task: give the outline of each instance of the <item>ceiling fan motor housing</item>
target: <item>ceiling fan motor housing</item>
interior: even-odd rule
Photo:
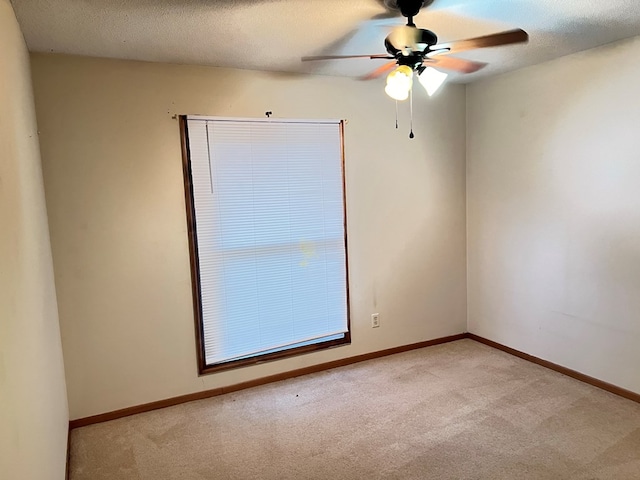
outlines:
[[[423,56],[430,51],[430,47],[438,43],[438,37],[432,31],[424,29],[418,29],[418,34],[416,44],[424,44],[428,46],[422,51],[412,52],[414,54]],[[403,51],[408,46],[402,45],[395,46],[391,41],[391,34],[385,38],[385,48],[389,54],[397,58],[400,56],[404,56]]]
[[[424,0],[395,0],[398,8],[404,17],[412,17],[417,16],[424,4]]]

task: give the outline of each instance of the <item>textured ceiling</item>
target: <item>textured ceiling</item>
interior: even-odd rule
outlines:
[[[384,53],[383,40],[391,25],[402,24],[402,18],[390,19],[381,0],[18,0],[12,0],[30,51],[61,53],[162,62],[209,65],[261,70],[359,76],[380,65],[381,60],[347,60],[301,63],[301,56],[324,54],[365,54]],[[530,44],[473,51],[459,56],[490,63],[489,67],[475,74],[453,79],[459,81],[470,81],[490,75],[522,67],[640,34],[640,7],[637,0],[435,0],[431,6],[425,8],[415,20],[418,26],[432,30],[444,41],[461,39],[519,27],[530,33]]]

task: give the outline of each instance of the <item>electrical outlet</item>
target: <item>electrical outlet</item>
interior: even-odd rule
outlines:
[[[372,328],[376,328],[380,327],[380,322],[379,313],[375,313],[371,315],[371,324]]]

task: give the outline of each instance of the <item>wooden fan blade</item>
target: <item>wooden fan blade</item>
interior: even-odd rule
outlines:
[[[529,36],[523,29],[517,29],[490,35],[464,40],[441,44],[431,47],[432,50],[445,49],[449,48],[449,53],[456,53],[475,49],[500,46],[528,42]]]
[[[379,67],[373,71],[359,79],[363,80],[371,80],[377,78],[386,73],[392,70],[396,67],[396,62],[392,61],[385,64]]]
[[[486,66],[486,63],[472,61],[443,55],[425,59],[425,64],[429,65],[430,64],[439,68],[455,71],[466,74],[473,73],[480,70]]]
[[[302,57],[301,61],[313,61],[326,60],[347,59],[358,58],[381,59],[393,59],[387,54],[375,54],[371,55],[336,55],[316,56]]]

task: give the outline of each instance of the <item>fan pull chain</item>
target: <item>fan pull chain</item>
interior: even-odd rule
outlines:
[[[398,129],[398,100],[396,100],[395,103],[396,109],[395,114],[396,112],[395,123],[396,129]]]
[[[412,139],[414,138],[413,127],[413,89],[411,88],[409,94],[410,92],[410,131],[409,138]]]

